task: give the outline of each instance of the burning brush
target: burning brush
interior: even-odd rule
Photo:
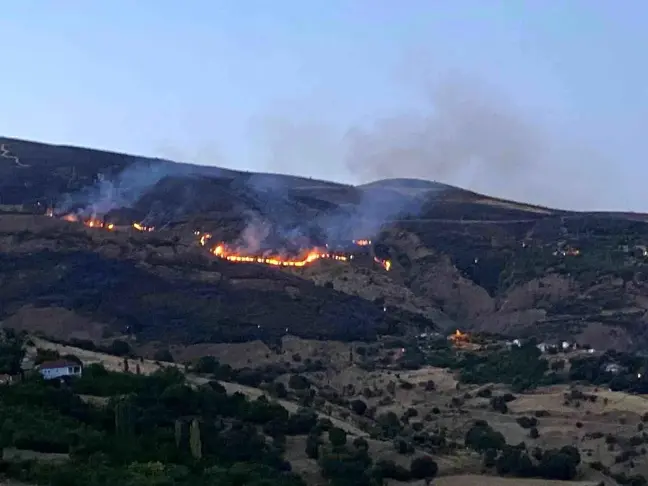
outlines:
[[[76,213],[67,213],[59,218],[65,221],[75,223],[81,223],[90,228],[98,228],[111,231],[117,229],[116,225],[111,222],[107,222],[94,214],[88,217],[84,217],[83,215]],[[145,225],[139,222],[133,222],[129,227],[141,232],[151,232],[155,230],[155,227]],[[54,210],[50,208],[46,212],[46,216],[51,217],[55,217]]]
[[[324,259],[345,262],[353,260],[354,254],[332,252],[328,248],[316,247],[301,250],[294,256],[290,256],[273,250],[252,254],[243,248],[231,246],[223,242],[210,247],[209,243],[212,238],[212,234],[195,230],[194,235],[198,237],[198,241],[201,246],[208,248],[210,253],[217,257],[231,262],[252,263],[257,263],[282,267],[303,267],[318,260]],[[385,270],[389,271],[391,267],[391,261],[374,258],[375,262],[382,266]],[[366,246],[370,244],[370,240],[357,240],[364,243],[352,242],[358,246]]]

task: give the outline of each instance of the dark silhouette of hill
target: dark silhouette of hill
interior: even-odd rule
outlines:
[[[139,220],[158,227],[152,235],[105,235],[64,223],[51,230],[45,217],[27,224],[26,216],[1,216],[4,282],[12,284],[2,302],[5,320],[30,305],[71,309],[115,330],[134,329],[144,340],[238,340],[281,335],[287,327],[300,336],[333,339],[375,338],[375,333],[430,326],[471,328],[517,336],[530,335],[549,340],[572,338],[600,347],[638,347],[647,343],[648,305],[646,294],[648,227],[643,214],[564,211],[498,199],[430,181],[396,179],[377,181],[357,187],[284,175],[250,173],[78,148],[0,138],[0,195],[3,212],[43,213],[53,205],[57,213],[94,214],[123,226]],[[230,242],[251,253],[269,250],[291,251],[300,245],[348,247],[352,239],[372,239],[366,257],[347,263],[320,262],[304,269],[287,272],[275,268],[218,261],[196,246],[195,230],[212,233],[214,241]],[[32,279],[20,280],[24,270],[41,268],[56,281],[33,274]],[[390,272],[372,262],[373,257],[391,262]]]

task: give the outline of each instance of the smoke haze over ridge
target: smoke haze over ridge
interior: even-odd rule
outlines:
[[[355,183],[390,175],[398,164],[398,175],[430,178],[499,196],[576,209],[646,210],[643,182],[648,176],[648,167],[643,161],[648,142],[643,133],[648,123],[648,69],[640,61],[648,36],[645,26],[648,6],[637,2],[620,8],[610,2],[575,0],[550,6],[538,1],[493,4],[470,0],[451,2],[410,1],[405,8],[392,2],[330,0],[324,5],[288,0],[279,3],[233,2],[226,6],[198,0],[190,10],[172,2],[142,2],[135,6],[120,0],[103,4],[41,5],[36,9],[28,2],[13,3],[4,10],[0,30],[13,45],[3,61],[8,68],[0,82],[11,95],[2,105],[0,133],[18,138],[144,154],[245,170],[283,172]],[[459,71],[475,75],[466,81]],[[456,103],[466,96],[472,103]]]
[[[614,182],[615,175],[612,163],[590,147],[587,142],[579,139],[577,130],[563,131],[544,123],[541,115],[520,107],[496,88],[473,77],[455,74],[430,85],[417,110],[399,112],[338,131],[320,122],[269,116],[256,128],[265,133],[268,167],[284,173],[299,174],[306,161],[314,161],[332,171],[347,171],[354,183],[361,184],[389,178],[415,178],[446,183],[500,197],[568,209],[584,209],[595,207],[602,188]],[[594,178],[586,169],[597,158],[603,173]],[[560,191],[556,180],[573,180],[569,191]]]

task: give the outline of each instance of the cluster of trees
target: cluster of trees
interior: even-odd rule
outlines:
[[[524,443],[514,446],[507,444],[503,435],[492,428],[484,421],[476,421],[466,434],[465,439],[465,445],[483,454],[484,466],[488,468],[493,468],[501,475],[510,475],[518,477],[538,477],[551,480],[572,480],[576,475],[581,459],[578,449],[572,446],[565,446],[558,450],[551,450],[543,451],[537,447],[529,454]]]
[[[24,352],[23,345],[24,337],[10,329],[0,332],[0,374],[17,375],[21,370],[21,363],[24,356]]]
[[[542,354],[532,340],[519,347],[514,346],[510,349],[484,354],[467,353],[461,363],[461,380],[466,383],[483,384],[494,382],[510,384],[515,391],[521,391],[535,386],[553,384],[563,380],[554,373],[546,373],[548,369],[548,362],[542,358]]]
[[[318,460],[322,474],[332,486],[378,486],[384,484],[384,479],[393,479],[401,481],[408,481],[414,479],[423,479],[428,481],[437,475],[438,467],[436,463],[430,456],[420,456],[411,460],[409,468],[400,466],[389,460],[380,460],[374,463],[368,453],[369,443],[362,437],[355,438],[349,445],[347,435],[344,430],[332,426],[329,421],[321,421],[309,433],[306,444],[306,453],[310,458]]]
[[[73,380],[68,384],[45,382],[36,377],[3,388],[0,394],[0,413],[4,417],[0,433],[0,447],[13,447],[40,452],[69,454],[69,460],[63,463],[0,461],[0,472],[22,481],[55,486],[88,486],[109,484],[138,485],[193,485],[230,484],[303,486],[303,480],[290,472],[290,465],[282,459],[286,435],[308,433],[318,422],[312,412],[289,413],[283,408],[264,399],[250,401],[240,394],[228,395],[216,381],[195,389],[187,385],[181,372],[170,368],[148,376],[108,372],[99,365],[88,366],[82,378]],[[110,398],[105,406],[91,406],[78,397],[81,392]],[[263,434],[274,438],[269,442]]]
[[[38,375],[2,389],[0,406],[3,422],[0,432],[0,448],[11,447],[43,453],[65,454],[69,459],[61,463],[15,460],[0,461],[0,474],[22,481],[53,486],[90,486],[108,484],[123,484],[127,486],[198,485],[226,484],[303,486],[303,480],[290,471],[290,464],[282,459],[287,435],[307,435],[306,454],[319,462],[322,474],[335,486],[379,486],[385,478],[430,479],[436,475],[438,465],[428,456],[413,458],[408,469],[387,461],[374,462],[368,454],[369,444],[362,437],[349,442],[346,433],[326,420],[319,420],[312,410],[302,409],[293,414],[264,398],[250,401],[240,394],[228,395],[217,380],[196,388],[188,385],[181,371],[171,367],[149,375],[110,372],[97,363],[86,367],[82,376],[63,383],[42,381]],[[204,358],[196,366],[204,372],[218,372],[222,365]],[[81,394],[107,398],[103,406],[92,405],[81,399]],[[364,402],[358,401],[353,408],[359,410]],[[390,420],[386,417],[382,420],[388,429]]]
[[[616,391],[625,391],[642,394],[648,393],[648,358],[627,353],[610,351],[601,356],[572,358],[569,376],[570,381],[581,381],[600,386],[607,386]],[[609,362],[619,364],[619,372],[615,373],[606,371],[606,366]]]

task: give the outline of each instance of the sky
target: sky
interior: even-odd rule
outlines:
[[[278,0],[108,1],[69,0],[54,2],[23,0],[4,4],[0,18],[0,135],[97,148],[247,170],[287,173],[356,184],[387,177],[414,177],[441,181],[493,195],[564,208],[648,211],[648,195],[643,189],[648,176],[648,64],[646,60],[648,3],[638,0],[499,1],[495,0]]]

